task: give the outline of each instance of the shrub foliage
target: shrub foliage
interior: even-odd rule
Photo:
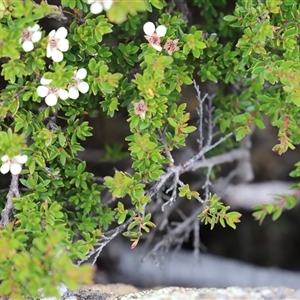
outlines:
[[[263,115],[267,115],[278,130],[278,143],[272,149],[280,155],[299,144],[300,68],[299,38],[300,5],[294,0],[257,0],[217,1],[198,0],[182,2],[158,0],[106,1],[62,0],[61,3],[0,0],[0,62],[2,81],[0,96],[0,154],[2,158],[1,172],[12,175],[1,175],[0,205],[2,210],[0,225],[0,295],[9,295],[14,299],[27,296],[57,295],[56,287],[62,282],[72,289],[91,280],[91,267],[77,265],[92,257],[96,259],[105,245],[120,232],[130,239],[132,248],[136,247],[142,236],[157,226],[151,218],[155,207],[164,210],[179,198],[196,199],[196,209],[187,223],[202,221],[213,228],[216,223],[234,228],[240,220],[241,214],[229,210],[211,190],[211,182],[218,174],[218,165],[240,158],[233,158],[238,149],[243,150],[243,142],[255,128],[264,129]],[[132,171],[115,171],[113,176],[98,178],[86,169],[86,162],[77,156],[84,149],[81,142],[92,135],[92,129],[85,117],[106,116],[113,119],[119,111],[127,113],[127,123],[130,133],[125,139],[128,144],[127,155],[132,159]],[[297,194],[282,197],[273,205],[255,207],[254,216],[261,221],[269,213],[278,218],[284,206],[290,209],[296,204]],[[183,86],[193,84],[199,101],[198,124],[192,126],[186,103],[179,102]],[[177,164],[172,155],[175,149],[185,146],[189,134],[199,130],[198,152],[184,163]],[[201,191],[191,190],[189,185],[181,180],[180,174],[202,168],[205,185]],[[203,95],[197,85],[201,82],[216,86],[215,93]],[[117,159],[120,155],[120,148],[106,147],[107,155]],[[101,200],[109,192],[115,201],[115,207]],[[173,234],[183,235],[182,227],[174,227]],[[299,163],[291,175],[297,177],[300,173]],[[125,204],[124,198],[130,199],[130,205]],[[160,196],[164,190],[167,199]]]

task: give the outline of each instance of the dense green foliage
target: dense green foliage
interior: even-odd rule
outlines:
[[[45,295],[56,294],[55,286],[62,282],[72,288],[91,279],[91,269],[87,267],[76,268],[71,261],[83,260],[111,225],[122,224],[128,219],[129,224],[124,235],[132,240],[132,248],[136,246],[141,236],[155,226],[146,208],[152,200],[156,189],[148,189],[149,185],[160,182],[173,166],[169,155],[174,149],[185,145],[188,134],[196,130],[190,123],[185,103],[178,103],[183,85],[191,85],[194,80],[218,83],[218,91],[214,99],[214,122],[221,131],[220,138],[233,131],[235,138],[226,140],[227,149],[236,145],[250,132],[252,126],[264,129],[263,116],[267,115],[278,130],[278,144],[272,149],[280,155],[300,143],[300,87],[300,60],[299,41],[300,5],[294,0],[238,0],[235,5],[230,1],[214,1],[202,0],[186,1],[192,10],[199,13],[186,22],[184,13],[170,1],[155,0],[115,1],[110,9],[96,15],[89,12],[89,4],[84,0],[62,0],[62,10],[43,2],[0,0],[0,60],[1,74],[5,83],[0,92],[0,155],[11,158],[21,154],[29,156],[21,173],[12,175],[11,187],[1,191],[0,206],[2,210],[10,199],[14,207],[7,223],[2,220],[0,231],[0,295],[11,295],[13,300],[23,296],[38,296],[42,287]],[[97,182],[92,173],[86,171],[86,163],[76,156],[83,149],[81,141],[92,135],[92,129],[83,117],[88,114],[96,116],[103,112],[112,119],[120,109],[128,111],[128,126],[131,133],[126,139],[134,173],[116,171],[114,175],[105,177],[103,183]],[[46,53],[49,37],[43,29],[41,39],[35,43],[32,51],[23,51],[20,41],[23,30],[45,17],[60,21],[68,31],[69,46],[61,61],[53,62]],[[214,226],[217,222],[235,228],[241,215],[236,212],[229,212],[216,195],[208,194],[206,198],[182,184],[179,188],[179,197],[198,198],[203,206],[199,219]],[[49,107],[37,92],[41,78],[52,79],[49,88],[66,89],[76,79],[74,75],[81,68],[86,69],[89,89],[76,98],[60,99]],[[157,19],[155,25],[164,25],[168,31],[160,38],[162,47],[170,40],[175,42],[175,49],[158,51],[144,37],[143,26],[150,19]],[[286,199],[281,197],[279,204],[256,207],[255,218],[262,219],[269,213],[276,219],[280,214],[284,205],[291,209],[296,203],[297,194]],[[114,209],[100,201],[102,190],[107,190],[119,201]],[[240,85],[239,93],[230,91],[224,87]],[[126,208],[122,202],[123,197],[129,197],[132,205]],[[65,126],[56,124],[58,119],[65,121]],[[292,175],[299,176],[299,165]],[[19,188],[13,178],[20,182]],[[218,153],[225,151],[220,146]]]

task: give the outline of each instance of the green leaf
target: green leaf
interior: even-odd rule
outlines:
[[[275,211],[273,212],[272,216],[272,220],[274,221],[278,219],[282,213],[282,207],[278,206],[277,206]]]
[[[249,118],[249,115],[247,114],[241,114],[239,115],[238,115],[233,118],[233,122],[238,123],[242,123],[242,124],[247,122]]]
[[[150,0],[148,1],[152,4],[151,5],[158,9],[163,9],[166,4],[164,0]]]
[[[189,133],[194,132],[197,128],[194,126],[189,126],[182,128],[182,132],[185,133]]]
[[[179,126],[177,122],[172,118],[168,118],[168,121],[171,126],[175,128],[177,128]]]
[[[254,119],[254,124],[260,129],[264,129],[265,127],[265,126],[262,120],[258,119]]]
[[[234,229],[236,229],[236,225],[234,223],[231,219],[226,219],[226,221],[227,225]]]
[[[224,20],[230,22],[237,20],[237,17],[232,15],[225,15],[227,16],[223,17]]]
[[[124,214],[120,214],[118,218],[118,224],[120,224],[124,223],[125,219],[126,219],[127,213],[122,213]]]
[[[238,141],[242,140],[245,136],[251,132],[251,130],[249,126],[244,126],[246,127],[239,127],[235,132],[236,140]]]

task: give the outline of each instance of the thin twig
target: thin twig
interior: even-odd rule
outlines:
[[[174,181],[172,185],[166,192],[167,193],[171,191],[172,189],[172,194],[168,201],[162,205],[161,209],[162,209],[163,212],[164,210],[167,205],[172,206],[176,200],[177,196],[177,187],[179,179],[179,173],[177,172],[178,173],[174,173]]]
[[[166,155],[169,159],[170,160],[169,165],[170,167],[174,166],[174,160],[172,156],[171,152],[168,146],[167,145],[166,141],[162,132],[160,129],[157,129],[159,135],[161,139],[164,146],[164,148]]]
[[[62,9],[62,7],[54,5],[47,4],[52,8],[53,12],[53,13],[44,16],[47,18],[51,18],[57,20],[59,22],[67,23],[68,22],[68,18],[65,15]],[[40,5],[36,3],[33,2],[34,6],[38,8]]]
[[[209,189],[212,185],[212,184],[210,180],[211,175],[213,166],[211,165],[209,165],[207,169],[206,179],[204,185],[201,187],[204,188],[205,199],[208,199],[209,195]]]
[[[193,164],[199,160],[201,158],[208,152],[215,148],[222,143],[227,139],[233,135],[233,133],[230,133],[222,137],[216,142],[213,145],[209,146],[205,146],[195,155],[182,165],[184,170],[190,169],[195,170],[195,168],[192,168]],[[182,169],[181,172],[183,171]]]
[[[205,168],[212,167],[226,163],[229,163],[234,161],[243,159],[248,158],[249,153],[246,149],[240,148],[236,149],[235,149],[228,152],[214,157],[199,161],[197,161],[192,165],[191,163],[187,168],[186,166],[185,171],[196,171],[194,170]]]
[[[129,219],[119,226],[109,231],[102,235],[99,241],[99,242],[94,245],[94,249],[89,252],[84,259],[81,260],[77,262],[77,265],[81,265],[82,263],[86,261],[94,255],[95,255],[92,264],[93,265],[95,264],[98,258],[104,247],[123,231],[132,220],[132,218],[129,218]]]
[[[158,243],[155,246],[142,260],[143,261],[144,261],[150,256],[154,255],[160,248],[164,246],[169,245],[172,243],[172,240],[170,240],[170,236],[174,236],[179,235],[187,230],[187,228],[197,217],[203,210],[204,209],[203,206],[201,206],[189,217],[181,223],[179,224],[173,229]]]
[[[199,150],[203,148],[204,139],[203,130],[203,117],[204,119],[203,112],[203,104],[206,99],[207,99],[208,95],[209,94],[205,94],[203,98],[201,98],[201,93],[199,85],[197,84],[195,80],[193,80],[194,84],[194,87],[196,91],[196,97],[199,102],[199,108],[197,108],[197,111],[199,119],[199,127],[198,125],[199,138],[198,140]]]

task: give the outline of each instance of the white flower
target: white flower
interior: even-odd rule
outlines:
[[[52,30],[49,34],[49,39],[47,47],[47,51],[46,56],[49,58],[53,58],[51,59],[55,62],[61,62],[63,59],[63,53],[61,52],[66,52],[69,48],[69,42],[66,38],[66,37],[68,33],[66,28],[65,27],[61,27],[56,31],[57,30]]]
[[[88,0],[87,3],[87,4],[91,4],[90,8],[90,12],[94,14],[98,14],[102,12],[104,8],[106,11],[110,9],[113,3],[113,0]]]
[[[161,38],[165,36],[167,29],[164,25],[159,25],[156,29],[154,23],[150,22],[148,22],[144,24],[143,29],[146,35],[145,36],[149,43],[152,47],[159,51],[162,51],[162,47],[160,46]]]
[[[20,173],[22,169],[22,165],[27,162],[28,156],[26,155],[20,155],[14,156],[11,160],[8,155],[5,155],[1,157],[1,160],[3,163],[0,169],[1,174],[5,174],[9,172],[9,171],[14,175],[20,174]]]
[[[23,30],[22,35],[19,41],[22,45],[23,50],[26,52],[32,51],[34,48],[34,43],[38,42],[41,39],[42,35],[41,31],[39,31],[40,27],[37,23],[33,27],[29,27]]]
[[[42,85],[37,88],[37,92],[39,96],[44,98],[45,96],[45,102],[48,106],[52,106],[56,105],[57,101],[58,101],[58,97],[64,100],[68,99],[68,93],[66,90],[57,88],[49,85],[52,81],[52,79],[46,79],[42,77],[40,81],[40,82]]]
[[[75,74],[72,79],[73,79],[74,83],[73,83],[68,86],[69,90],[68,96],[72,99],[77,99],[79,96],[79,91],[84,94],[88,92],[89,88],[89,84],[82,80],[87,76],[87,72],[86,69],[82,68],[76,71]]]

